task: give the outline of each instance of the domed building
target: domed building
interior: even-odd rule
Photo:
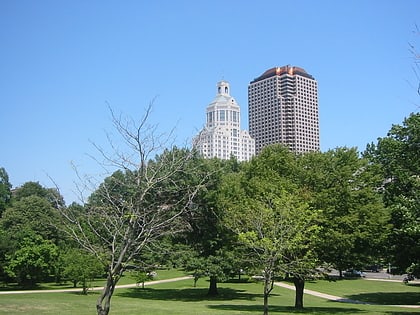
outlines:
[[[221,81],[217,83],[217,93],[215,99],[207,106],[206,113],[206,125],[193,140],[193,147],[201,153],[206,158],[211,158],[230,159],[233,155],[239,161],[246,161],[251,159],[255,154],[255,142],[246,130],[240,130],[240,107],[232,96],[230,96],[230,87],[228,81]]]

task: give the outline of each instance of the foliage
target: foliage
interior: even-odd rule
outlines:
[[[294,155],[283,146],[272,146],[267,148],[238,174],[229,174],[225,179],[220,190],[219,200],[226,213],[224,223],[238,235],[238,240],[250,250],[246,258],[255,271],[261,269],[264,280],[264,314],[268,314],[268,297],[272,291],[275,278],[279,275],[291,274],[294,279],[299,279],[299,289],[296,298],[296,307],[303,307],[303,295],[303,281],[315,269],[317,260],[311,248],[317,236],[318,227],[314,223],[318,211],[309,208],[307,194],[291,181],[287,176],[293,173],[296,167],[296,160]]]
[[[137,286],[138,285],[141,283],[143,290],[146,281],[152,280],[156,277],[157,273],[154,271],[149,271],[139,270],[138,272],[137,270],[134,276],[136,281]]]
[[[10,202],[12,196],[11,191],[12,185],[10,184],[8,175],[6,171],[2,166],[0,169],[0,219],[1,217],[3,212],[6,208]]]
[[[63,199],[56,190],[43,188],[39,183],[29,182],[16,189],[14,196],[9,200],[7,208],[3,213],[0,222],[1,231],[0,236],[0,257],[1,265],[0,276],[5,280],[10,280],[4,270],[8,263],[6,256],[10,256],[18,250],[19,250],[22,243],[25,238],[31,238],[38,236],[45,240],[49,240],[58,245],[62,240],[63,235],[60,233],[58,225],[58,215],[51,198],[47,197],[54,195],[56,200]]]
[[[350,268],[360,268],[377,262],[383,255],[386,238],[389,228],[388,221],[389,215],[384,207],[377,189],[381,182],[375,172],[374,166],[368,164],[366,159],[360,158],[355,148],[338,148],[324,153],[316,152],[306,154],[299,159],[299,180],[306,189],[311,192],[311,208],[323,210],[318,218],[321,227],[320,234],[316,247],[321,260],[330,264],[341,272]]]
[[[64,199],[60,194],[57,189],[51,188],[45,188],[37,182],[30,181],[25,183],[21,186],[16,189],[14,195],[14,199],[19,201],[24,198],[31,196],[37,196],[48,201],[55,209],[60,206],[64,206]]]
[[[178,237],[177,241],[187,245],[195,252],[190,256],[193,261],[186,261],[186,267],[190,270],[195,271],[196,276],[210,276],[208,295],[218,295],[217,283],[226,280],[230,275],[234,269],[240,269],[231,254],[237,251],[232,232],[223,225],[221,219],[223,215],[222,210],[218,207],[217,190],[224,175],[237,171],[241,165],[233,158],[227,161],[217,159],[201,160],[200,164],[200,172],[194,176],[202,177],[202,174],[208,174],[206,184],[204,188],[198,192],[194,205],[194,211],[189,213],[187,219],[190,229]],[[197,258],[200,262],[201,267],[197,270],[193,267]]]
[[[2,228],[8,233],[9,239],[13,244],[21,240],[28,235],[36,234],[47,240],[51,240],[57,243],[60,236],[57,226],[58,222],[58,214],[49,202],[45,199],[37,195],[28,195],[30,196],[21,197],[14,201],[12,206],[8,207],[5,212],[4,212],[0,222]]]
[[[58,247],[50,241],[42,239],[39,235],[32,238],[25,238],[17,251],[8,257],[9,261],[6,271],[10,276],[16,278],[18,284],[27,287],[33,287],[37,282],[44,281],[53,273],[55,263],[58,257]]]
[[[78,283],[82,285],[82,293],[87,295],[89,284],[90,282],[94,280],[95,277],[99,277],[103,275],[104,271],[104,266],[100,264],[96,257],[91,254],[79,249],[75,248],[70,248],[64,253],[62,258],[64,267],[63,274],[64,277],[72,282],[74,287],[76,287]]]
[[[420,113],[413,113],[403,121],[402,125],[393,125],[386,137],[379,138],[377,144],[370,144],[364,155],[374,163],[380,164],[383,178],[384,202],[391,212],[391,222],[393,226],[393,230],[390,236],[389,241],[391,245],[390,251],[392,262],[402,272],[412,264],[420,264],[420,150],[419,146],[420,140]]]

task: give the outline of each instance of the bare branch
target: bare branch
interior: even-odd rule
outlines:
[[[190,210],[199,191],[204,185],[207,178],[206,174],[192,183],[184,180],[195,172],[193,163],[194,153],[189,150],[177,148],[171,144],[172,132],[168,135],[158,133],[157,126],[149,125],[150,116],[153,102],[151,102],[139,122],[126,118],[110,109],[112,122],[119,139],[115,141],[113,135],[107,132],[107,138],[110,149],[106,149],[92,142],[100,157],[91,156],[104,171],[113,173],[99,185],[97,176],[77,176],[84,183],[78,188],[82,196],[88,190],[94,191],[88,199],[83,213],[73,213],[67,208],[61,209],[68,233],[83,247],[108,265],[108,278],[107,283],[97,303],[98,314],[107,314],[112,293],[127,264],[138,257],[157,240],[163,236],[178,232],[186,227],[181,224],[183,214]]]

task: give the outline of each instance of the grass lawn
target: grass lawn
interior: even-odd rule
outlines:
[[[182,270],[176,269],[163,269],[157,271],[157,277],[153,280],[161,280],[175,278],[185,276],[188,274]],[[64,289],[68,289],[73,288],[73,284],[69,282],[65,282],[60,284],[54,282],[49,283],[43,283],[33,288],[27,290],[45,290]],[[135,283],[135,277],[134,272],[127,271],[117,284],[120,285],[131,284]],[[15,284],[10,284],[7,286],[0,287],[0,291],[9,291],[22,290]],[[102,287],[105,283],[107,279],[97,279],[91,283],[89,287]],[[81,286],[79,284],[78,287],[82,290]]]
[[[415,305],[420,306],[420,284],[414,284],[406,285],[402,282],[396,282],[380,281],[361,279],[354,279],[350,280],[329,281],[325,280],[322,281],[308,282],[304,288],[337,296],[339,296],[374,304],[387,305]]]
[[[219,284],[219,296],[214,298],[206,297],[208,282],[204,279],[199,280],[196,288],[193,287],[193,279],[156,285],[144,288],[117,289],[111,302],[111,315],[137,315],[142,314],[165,315],[207,315],[211,314],[220,315],[224,314],[233,315],[243,314],[250,315],[262,314],[262,283],[227,283]],[[0,295],[0,314],[13,315],[17,314],[42,315],[71,315],[76,314],[81,315],[96,314],[95,303],[99,293],[93,292],[86,296],[74,292],[70,293],[48,293],[5,295]],[[286,289],[275,287],[269,300],[270,306],[270,314],[291,314],[295,313],[312,314],[366,314],[399,315],[420,314],[420,309],[412,309],[397,307],[338,303],[307,295],[304,300],[305,310],[298,312],[293,309],[294,299],[294,291]],[[412,292],[420,294],[419,287],[411,287],[406,286],[396,287],[394,283],[381,283],[363,280],[339,281],[331,283],[322,281],[308,284],[307,288],[331,294],[355,298],[355,295],[370,294],[377,292],[391,292],[403,295]],[[375,291],[378,286],[380,284],[380,290]]]

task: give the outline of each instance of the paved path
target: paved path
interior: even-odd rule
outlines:
[[[82,288],[78,287],[80,288],[57,289],[45,290],[31,290],[9,291],[0,291],[0,295],[15,294],[41,293],[46,293],[69,292],[81,292]],[[161,283],[165,283],[183,280],[191,279],[193,277],[191,276],[186,276],[182,277],[174,278],[162,280],[150,281],[144,283],[145,286],[148,286]],[[117,284],[116,289],[123,288],[132,288],[138,286],[137,284],[127,284],[125,285],[118,285]],[[89,288],[89,291],[100,291],[104,288],[102,287],[92,287],[94,288]]]
[[[365,302],[346,298],[332,295],[319,292],[307,289],[304,289],[304,293],[307,294],[315,296],[329,300],[339,302],[356,304],[375,305],[375,304]],[[282,282],[275,282],[275,285],[292,290],[296,290],[294,285],[290,285]],[[382,305],[385,306],[390,306],[408,308],[420,308],[420,305]],[[371,279],[367,279],[365,280],[380,281],[395,281],[393,280],[383,280]]]

